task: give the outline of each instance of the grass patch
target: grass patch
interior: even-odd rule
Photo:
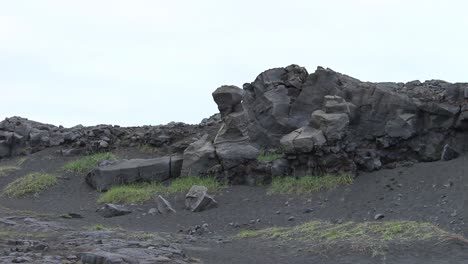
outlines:
[[[222,189],[225,185],[215,180],[217,179],[206,177],[181,177],[174,180],[167,186],[159,183],[141,183],[117,186],[113,187],[109,190],[101,195],[98,200],[98,203],[141,203],[152,199],[156,194],[169,194],[186,192],[194,185],[201,185],[207,187],[210,193],[217,192]]]
[[[257,161],[262,162],[271,162],[276,160],[282,158],[283,154],[277,151],[262,151],[258,157],[257,156]]]
[[[369,251],[375,254],[378,249],[378,254],[381,254],[380,250],[385,249],[390,243],[395,244],[407,244],[415,241],[434,240],[441,241],[455,237],[453,235],[429,223],[422,223],[411,221],[366,222],[362,223],[348,222],[341,224],[334,224],[322,221],[313,221],[293,227],[275,227],[258,230],[244,230],[234,237],[240,239],[254,238],[266,240],[276,240],[278,243],[286,245],[292,241],[304,244],[308,248],[327,248],[334,247],[338,245],[348,245],[350,248]]]
[[[352,184],[354,180],[352,176],[347,174],[333,175],[327,174],[322,176],[306,176],[298,178],[292,177],[276,177],[274,178],[268,191],[269,194],[303,194],[327,190],[331,190],[341,185],[347,185]]]
[[[156,148],[148,144],[144,144],[139,146],[139,150],[143,153],[151,154],[152,153],[156,152]]]
[[[20,169],[20,167],[16,166],[0,166],[0,177],[5,176],[6,176],[10,173],[14,171],[16,171]]]
[[[99,162],[106,160],[113,160],[117,158],[114,154],[107,152],[109,153],[98,153],[82,157],[76,160],[69,162],[63,166],[63,169],[68,172],[81,173],[85,173],[91,170],[97,166]]]
[[[157,193],[161,193],[163,186],[159,184],[155,183],[140,183],[138,184],[133,184],[117,186],[113,187],[109,190],[101,195],[98,199],[98,203],[139,203],[150,200]]]
[[[124,230],[120,227],[111,227],[99,224],[97,224],[95,225],[90,227],[87,229],[94,231],[121,231]]]
[[[41,192],[54,185],[58,183],[57,176],[45,173],[30,173],[12,182],[5,187],[3,191],[3,194],[9,197],[20,197],[26,195],[26,194],[37,193]]]

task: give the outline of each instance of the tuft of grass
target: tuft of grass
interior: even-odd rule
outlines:
[[[157,148],[154,147],[148,144],[143,144],[139,146],[139,150],[143,153],[151,154],[152,153],[156,152]]]
[[[19,167],[20,166],[24,164],[28,159],[27,157],[22,157],[18,159],[16,163]]]
[[[201,185],[207,187],[210,192],[217,192],[222,189],[225,185],[215,180],[217,179],[206,177],[182,177],[174,180],[167,186],[157,183],[139,183],[126,185],[122,185],[113,187],[109,190],[101,195],[98,200],[98,203],[141,203],[152,199],[156,194],[169,194],[186,192],[194,185]]]
[[[76,160],[69,162],[63,166],[63,169],[68,172],[81,173],[85,173],[91,170],[97,166],[99,162],[106,160],[113,160],[117,158],[113,153],[112,153],[106,152],[108,153],[98,153],[82,157]]]
[[[57,176],[45,173],[31,173],[17,179],[9,184],[4,188],[3,193],[4,194],[9,197],[20,197],[26,195],[26,194],[37,193],[41,192],[54,185],[58,183]]]
[[[281,244],[287,244],[291,241],[302,243],[307,247],[318,247],[328,248],[340,245],[347,245],[351,248],[368,251],[379,254],[390,244],[406,244],[417,241],[425,241],[430,240],[443,241],[449,239],[454,239],[453,235],[431,224],[412,221],[365,222],[364,223],[348,222],[341,224],[334,224],[323,221],[312,221],[293,227],[274,227],[258,230],[243,230],[234,237],[240,239],[254,238],[266,240],[274,240]]]
[[[10,173],[14,171],[16,171],[20,169],[20,167],[16,166],[0,166],[0,177],[5,176],[6,176]]]
[[[111,227],[100,224],[96,224],[96,225],[90,227],[87,229],[94,231],[109,231],[124,230],[120,227]]]
[[[109,190],[101,195],[98,199],[97,203],[139,203],[150,200],[157,193],[161,193],[163,186],[157,183],[139,183],[137,184],[122,185],[113,187]]]
[[[262,162],[271,162],[281,158],[283,155],[283,154],[277,151],[262,151],[258,157],[257,156],[257,161]]]
[[[276,177],[274,178],[268,191],[269,194],[305,194],[320,191],[331,190],[341,185],[349,185],[353,183],[354,179],[351,175],[345,174],[333,175],[327,174],[322,176],[306,176],[298,178],[292,177]]]

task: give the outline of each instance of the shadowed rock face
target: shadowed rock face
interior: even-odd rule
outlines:
[[[244,182],[248,179],[239,179],[240,175],[271,175],[272,164],[259,164],[254,157],[260,149],[273,149],[282,151],[292,174],[297,175],[308,174],[349,172],[354,173],[358,170],[373,170],[405,161],[430,161],[440,159],[444,146],[448,144],[458,151],[467,149],[468,111],[468,84],[462,83],[453,84],[436,80],[422,82],[416,81],[405,83],[376,83],[364,82],[319,66],[312,75],[300,66],[292,65],[285,68],[270,69],[262,73],[251,83],[245,84],[242,90],[234,86],[222,86],[212,94],[222,114],[222,126],[213,142],[216,153],[222,167],[222,176],[234,182]],[[226,153],[241,153],[235,158],[225,158]],[[230,142],[227,147],[219,143]]]
[[[143,143],[156,147],[161,156],[183,152],[183,163],[175,169],[183,176],[198,175],[211,175],[236,183],[251,183],[268,181],[272,175],[289,174],[294,175],[349,172],[354,174],[359,170],[374,170],[395,165],[400,162],[440,160],[444,149],[460,153],[468,149],[468,83],[450,83],[438,80],[422,82],[416,81],[405,83],[378,83],[364,82],[322,67],[309,74],[305,68],[295,65],[283,68],[270,69],[262,73],[251,83],[244,84],[243,89],[235,86],[221,86],[212,93],[220,113],[198,125],[175,123],[164,126],[136,128],[122,128],[114,126],[78,127],[67,129],[39,123],[16,117],[0,122],[0,158],[35,151],[52,146],[66,146],[62,153],[79,153],[79,149],[90,151]],[[257,162],[258,155],[265,149],[283,153],[280,161]]]

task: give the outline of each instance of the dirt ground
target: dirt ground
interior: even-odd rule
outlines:
[[[222,264],[226,263],[468,263],[468,248],[466,244],[451,242],[437,244],[428,242],[419,242],[402,247],[392,247],[382,256],[372,256],[366,253],[353,252],[345,248],[333,248],[323,252],[310,252],[297,247],[293,240],[289,245],[279,246],[273,242],[254,239],[233,239],[243,229],[253,230],[275,226],[293,226],[312,220],[320,220],[335,223],[350,221],[360,222],[373,221],[376,214],[384,214],[382,221],[395,220],[408,220],[432,223],[447,231],[467,236],[468,228],[464,221],[468,218],[468,155],[447,162],[418,163],[411,166],[360,174],[353,185],[340,187],[334,190],[306,195],[267,195],[267,187],[231,186],[214,195],[220,206],[211,210],[195,213],[184,210],[183,194],[167,196],[178,213],[168,216],[147,214],[150,209],[156,207],[154,202],[127,206],[134,212],[124,216],[104,219],[95,212],[99,206],[96,201],[100,194],[84,183],[84,175],[65,173],[60,168],[71,159],[55,155],[52,148],[27,157],[19,170],[0,178],[1,188],[19,176],[38,171],[53,172],[60,176],[59,184],[38,195],[15,199],[0,197],[0,214],[14,214],[19,211],[50,218],[76,228],[84,228],[99,224],[131,231],[164,232],[187,234],[198,225],[207,224],[206,230],[190,235],[190,242],[184,248],[189,256],[200,259],[204,263]],[[119,155],[126,158],[148,156],[135,150],[124,150]],[[68,213],[77,213],[84,217],[79,219],[63,219],[58,216]],[[18,159],[0,161],[0,166],[18,163]]]

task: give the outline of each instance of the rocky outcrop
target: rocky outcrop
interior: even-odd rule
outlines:
[[[438,80],[422,82],[416,81],[405,83],[378,83],[364,82],[322,67],[310,74],[303,67],[292,65],[284,68],[271,69],[262,73],[251,83],[244,84],[243,89],[235,86],[221,86],[212,93],[213,98],[220,112],[196,125],[173,123],[164,126],[133,128],[121,128],[116,126],[76,127],[68,129],[43,124],[15,117],[0,122],[0,158],[32,152],[51,146],[64,146],[63,155],[68,155],[137,144],[148,144],[157,148],[159,156],[170,156],[183,153],[183,158],[176,169],[171,167],[170,171],[181,171],[181,176],[211,176],[234,183],[255,183],[267,181],[274,175],[294,175],[332,173],[355,173],[360,170],[371,171],[409,161],[431,161],[455,157],[450,153],[462,153],[468,149],[468,83],[450,83]],[[256,158],[262,153],[269,150],[282,153],[280,160],[266,162]],[[104,169],[100,169],[91,177],[90,184],[106,178]],[[179,176],[166,171],[158,176],[156,180]],[[131,179],[140,177],[133,168]]]
[[[207,134],[214,135],[219,128],[220,119],[219,115],[215,115],[196,125],[191,125],[173,122],[166,125],[135,127],[124,127],[108,125],[101,125],[90,127],[85,127],[80,125],[70,128],[58,127],[53,125],[40,123],[19,117],[7,118],[0,122],[0,159],[13,156],[30,154],[51,147],[59,147],[61,155],[68,156],[79,155],[99,151],[110,151],[116,148],[123,147],[131,147],[148,146],[157,150],[157,154],[163,155],[172,154],[181,154],[193,141],[193,137],[202,134]]]
[[[245,84],[242,89],[232,86],[222,86],[212,94],[221,114],[222,122],[221,128],[213,141],[213,145],[225,177],[232,182],[251,182],[245,175],[267,179],[274,173],[282,171],[298,176],[304,174],[339,173],[343,172],[355,174],[359,170],[374,170],[400,162],[411,161],[430,161],[440,159],[445,145],[454,146],[456,153],[467,149],[468,141],[468,84],[464,83],[453,84],[435,80],[423,82],[415,81],[407,83],[377,83],[363,82],[332,70],[319,67],[311,75],[303,67],[292,65],[285,68],[275,68],[262,73],[251,83]],[[276,162],[263,163],[255,161],[254,156],[259,154],[258,149],[282,151],[286,159]],[[278,170],[278,163],[283,168],[290,168]]]

